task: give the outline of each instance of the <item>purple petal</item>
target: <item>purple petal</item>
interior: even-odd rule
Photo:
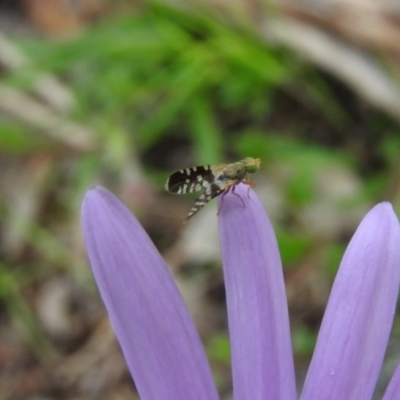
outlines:
[[[233,381],[235,398],[241,400],[296,399],[296,392],[288,313],[281,262],[276,240],[271,224],[263,208],[254,191],[248,192],[248,187],[242,184],[235,187],[236,196],[230,193],[224,196],[219,218],[220,238],[225,280],[232,354]],[[241,198],[245,202],[246,208],[242,203]]]
[[[368,399],[372,397],[382,363],[393,321],[400,280],[400,230],[398,220],[389,203],[381,203],[372,209],[363,220],[353,237],[346,251],[334,283],[302,394],[301,400],[316,399]]]
[[[122,203],[109,192],[101,188],[95,188],[86,194],[82,208],[83,228],[88,255],[97,285],[142,400],[164,400],[217,399],[218,397],[200,340],[176,286],[164,262],[153,244],[139,223]]]

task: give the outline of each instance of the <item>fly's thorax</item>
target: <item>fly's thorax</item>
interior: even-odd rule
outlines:
[[[243,180],[245,177],[247,171],[245,166],[243,162],[238,162],[227,165],[226,168],[224,172],[224,177],[234,180]]]

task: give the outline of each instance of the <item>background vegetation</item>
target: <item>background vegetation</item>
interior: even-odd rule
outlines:
[[[346,245],[364,214],[380,200],[391,201],[396,211],[400,212],[399,156],[400,152],[400,130],[396,113],[371,101],[327,68],[323,69],[286,45],[268,40],[245,23],[233,23],[229,17],[222,21],[210,12],[177,9],[164,4],[144,4],[140,8],[102,9],[95,23],[89,19],[76,30],[68,27],[66,36],[55,36],[29,14],[22,16],[23,24],[35,26],[17,33],[3,28],[7,35],[0,38],[0,162],[2,166],[0,197],[1,250],[0,269],[0,399],[133,399],[137,397],[93,283],[83,245],[79,222],[80,203],[87,188],[100,183],[124,200],[144,225],[174,273],[203,338],[222,398],[230,398],[229,351],[219,250],[210,238],[217,235],[215,205],[206,206],[186,227],[181,224],[193,200],[167,195],[163,188],[167,176],[178,168],[207,163],[232,162],[247,156],[262,158],[262,170],[256,177],[258,193],[274,223],[284,263],[298,378],[301,387],[332,283]],[[398,360],[399,324],[397,317],[391,347],[382,377],[383,389]],[[394,68],[389,59],[375,58],[386,72]],[[9,13],[11,7],[3,7],[2,13]]]

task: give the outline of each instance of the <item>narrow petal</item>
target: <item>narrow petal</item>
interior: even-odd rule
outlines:
[[[296,392],[287,303],[284,284],[282,267],[276,239],[270,222],[256,194],[245,185],[238,185],[235,189],[235,193],[224,196],[219,217],[220,238],[225,280],[232,354],[232,363],[235,400],[296,399]],[[241,198],[246,206],[242,205]]]
[[[386,390],[382,400],[398,400],[400,397],[400,364],[398,364],[398,365],[393,376],[392,377]]]
[[[83,227],[87,251],[94,276],[114,329],[142,400],[184,400],[197,399],[212,400],[218,397],[200,340],[176,286],[166,266],[155,247],[139,223],[122,203],[109,192],[101,188],[94,188],[86,194],[82,208]]]
[[[372,209],[363,220],[353,237],[345,253],[334,283],[319,335],[316,347],[303,390],[302,400],[344,399],[348,400],[371,399],[381,367],[394,317],[400,277],[400,229],[398,221],[389,203],[381,203]]]

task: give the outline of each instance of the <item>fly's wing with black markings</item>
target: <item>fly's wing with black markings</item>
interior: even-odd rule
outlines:
[[[214,184],[210,184],[209,186],[205,188],[203,193],[195,200],[195,204],[194,205],[188,214],[186,218],[186,222],[189,219],[208,203],[209,201],[223,192],[223,190],[218,186]]]
[[[194,167],[182,169],[176,172],[170,176],[165,185],[166,190],[173,193],[180,194],[190,193],[194,192],[199,191],[210,185],[214,178],[211,168],[208,164],[203,166]]]
[[[165,185],[166,190],[173,193],[180,194],[190,193],[202,190],[204,191],[195,201],[194,205],[187,216],[186,221],[190,218],[212,199],[227,190],[228,188],[237,183],[237,180],[229,177],[225,175],[227,164],[219,164],[210,166],[208,165],[183,169],[176,172],[170,176]]]
[[[224,182],[220,181],[216,181],[212,182],[209,186],[205,188],[203,193],[196,199],[194,205],[188,214],[186,221],[189,219],[208,203],[212,199],[223,193],[230,187],[236,183],[235,179],[230,181],[226,181]]]

